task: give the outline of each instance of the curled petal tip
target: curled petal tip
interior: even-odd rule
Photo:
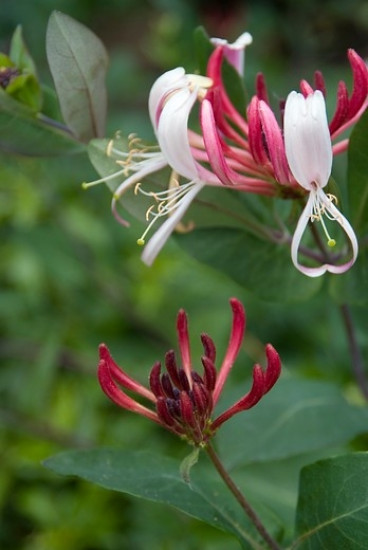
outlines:
[[[243,304],[237,298],[233,297],[229,300],[231,306],[234,313],[238,313],[239,314],[243,317],[245,318],[245,310]]]
[[[279,354],[271,344],[267,344],[266,346],[267,366],[265,374],[264,372],[265,385],[265,389],[264,393],[266,393],[271,389],[278,379],[281,373],[281,360]]]

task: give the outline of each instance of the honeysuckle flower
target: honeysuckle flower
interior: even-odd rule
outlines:
[[[330,133],[327,118],[325,102],[322,92],[318,90],[306,96],[294,91],[290,93],[285,104],[284,121],[284,133],[286,156],[292,173],[296,180],[309,194],[307,202],[298,222],[293,238],[291,248],[291,254],[294,265],[303,273],[311,277],[316,277],[328,271],[332,273],[342,273],[351,267],[357,258],[358,250],[358,243],[353,229],[348,221],[334,205],[335,197],[325,193],[323,189],[327,184],[331,173],[333,154]],[[351,245],[352,254],[349,260],[339,265],[331,263],[325,263],[317,267],[310,267],[300,264],[298,260],[298,252],[302,236],[309,222],[320,222],[327,239],[327,244],[330,248],[335,246],[336,242],[329,234],[324,220],[324,216],[337,222],[344,230]]]
[[[233,297],[230,301],[233,316],[231,333],[226,353],[218,373],[215,366],[216,350],[214,342],[207,334],[202,334],[201,339],[204,351],[201,361],[203,368],[202,375],[194,370],[190,350],[187,316],[183,309],[179,311],[177,319],[177,331],[181,363],[179,367],[174,350],[167,351],[165,358],[166,372],[161,373],[161,362],[155,362],[149,376],[149,389],[135,380],[116,364],[106,346],[102,343],[99,349],[100,359],[98,369],[98,378],[102,389],[111,400],[121,407],[144,416],[157,423],[196,446],[203,447],[223,423],[234,415],[255,406],[262,397],[273,387],[280,375],[281,369],[281,362],[278,354],[271,344],[266,345],[267,368],[263,369],[259,364],[254,365],[252,373],[253,379],[251,388],[243,397],[214,419],[212,417],[227,378],[236,359],[242,344],[245,327],[245,312],[241,303]],[[126,390],[138,396],[139,401],[127,394]],[[141,404],[142,399],[148,404]]]
[[[247,106],[246,113],[239,112],[232,103],[223,81],[223,61],[228,60],[242,76],[245,49],[252,39],[249,33],[244,33],[232,44],[217,38],[211,39],[215,47],[209,58],[205,76],[187,74],[182,66],[168,71],[158,78],[152,87],[149,97],[149,113],[158,145],[148,148],[135,137],[131,140],[129,152],[120,151],[112,139],[106,151],[117,163],[119,171],[98,181],[122,177],[122,182],[115,190],[112,202],[112,211],[119,222],[128,225],[116,210],[126,191],[133,186],[137,195],[143,194],[153,199],[146,213],[147,226],[137,243],[143,246],[142,260],[150,266],[174,230],[191,230],[194,226],[193,222],[183,225],[182,219],[193,201],[205,186],[225,187],[236,191],[289,199],[310,199],[314,194],[296,178],[286,153],[282,120],[284,104],[280,106],[280,124],[271,108],[263,75],[259,74],[256,80],[256,93]],[[348,139],[341,137],[342,132],[357,121],[367,107],[368,77],[367,66],[354,50],[348,50],[348,56],[353,75],[353,89],[350,96],[344,83],[339,84],[336,111],[329,125],[333,156],[347,149]],[[315,203],[314,220],[322,219],[319,208],[334,219],[344,220],[342,225],[351,241],[354,261],[356,250],[351,228],[336,208],[319,193],[319,202]],[[171,171],[167,184],[158,190],[145,180],[165,168]],[[264,228],[267,235],[275,234],[275,242],[285,242],[291,238],[286,229],[282,227],[283,235],[268,228]],[[316,91],[307,81],[302,79],[299,87],[306,99]],[[189,117],[195,114],[195,105],[199,113],[199,131],[192,130]],[[326,94],[322,73],[315,74],[315,88]],[[348,263],[326,269],[336,273],[352,265]],[[295,236],[292,258],[299,270],[300,264],[295,259]],[[321,269],[307,272],[313,276],[325,272]],[[302,225],[298,225],[295,235],[299,236]],[[147,237],[155,229],[154,233],[146,244]]]

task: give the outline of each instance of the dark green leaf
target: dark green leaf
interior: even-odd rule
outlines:
[[[63,475],[76,475],[106,488],[126,493],[146,499],[170,505],[193,517],[197,518],[218,528],[233,534],[241,540],[244,548],[253,548],[259,550],[264,547],[260,545],[252,527],[234,502],[226,487],[219,483],[206,473],[210,467],[207,463],[207,469],[194,467],[191,473],[190,484],[186,483],[180,474],[178,462],[165,456],[155,455],[149,452],[136,452],[113,449],[97,449],[93,450],[65,452],[48,459],[45,463],[47,467]]]
[[[302,469],[300,480],[300,489],[296,520],[296,533],[298,538],[292,546],[292,550],[311,550],[330,549],[363,550],[367,548],[368,503],[368,453],[357,453],[319,461]]]
[[[320,289],[322,282],[322,278],[308,278],[297,271],[291,262],[289,246],[276,244],[262,240],[239,229],[208,228],[199,229],[178,237],[179,244],[189,253],[202,262],[225,273],[245,288],[262,299],[277,302],[295,302],[308,299]]]
[[[43,121],[42,115],[36,116],[29,108],[13,99],[2,90],[0,88],[0,148],[7,152],[33,156],[48,156],[72,153],[78,152],[83,150],[83,146],[77,142],[66,132]]]
[[[339,388],[331,383],[299,379],[281,379],[264,399],[253,409],[237,415],[222,427],[217,436],[220,452],[229,467],[234,467],[250,463],[276,460],[305,453],[339,446],[348,442],[358,435],[368,431],[368,409],[351,405],[343,397]],[[243,394],[248,390],[244,384]]]
[[[330,294],[337,304],[351,304],[361,306],[368,304],[368,293],[364,291],[368,286],[368,251],[366,247],[364,248],[361,247],[357,260],[353,267],[343,274],[336,276],[330,278],[330,284],[329,288]]]
[[[204,27],[200,26],[201,27],[196,28],[193,34],[194,43],[199,67],[199,73],[205,76],[207,65],[208,59],[214,49],[209,37]]]
[[[95,137],[100,137],[104,136],[107,105],[107,95],[105,81],[108,60],[106,51],[102,43],[96,35],[86,27],[65,14],[56,11],[51,14],[47,30],[46,43],[48,61],[60,103],[61,110],[65,121],[79,139],[86,142]]]
[[[368,164],[368,109],[355,127],[350,138],[348,154],[348,192],[350,204],[351,222],[360,237],[368,231],[368,172],[367,168]]]

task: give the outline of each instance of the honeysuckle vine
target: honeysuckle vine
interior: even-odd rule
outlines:
[[[244,33],[232,45],[221,39],[212,39],[214,49],[209,58],[205,76],[187,74],[182,66],[162,74],[151,87],[148,104],[150,118],[157,140],[157,146],[146,146],[135,136],[131,139],[128,152],[120,150],[112,139],[106,153],[117,162],[119,170],[108,177],[112,179],[120,175],[122,180],[115,190],[112,201],[112,212],[120,223],[127,226],[127,222],[118,212],[118,205],[129,188],[134,187],[136,194],[152,197],[152,203],[146,212],[147,227],[137,242],[144,247],[142,258],[146,264],[151,265],[173,231],[193,229],[194,225],[184,226],[180,222],[193,201],[206,185],[241,192],[300,201],[302,212],[294,230],[283,227],[281,236],[264,225],[264,233],[276,243],[291,242],[291,258],[295,267],[304,274],[311,277],[319,276],[326,272],[341,273],[349,269],[355,261],[358,253],[358,243],[353,228],[336,206],[336,198],[321,190],[327,186],[334,156],[347,150],[349,139],[342,134],[358,120],[367,107],[368,81],[367,67],[363,59],[352,49],[347,51],[353,77],[353,88],[350,95],[344,82],[339,82],[335,112],[328,124],[325,104],[326,88],[322,73],[316,71],[314,87],[305,80],[300,81],[300,94],[292,90],[276,115],[272,109],[264,76],[260,73],[256,78],[255,94],[250,100],[245,113],[238,112],[227,93],[222,71],[224,60],[230,63],[241,76],[243,72],[245,48],[253,41],[250,33]],[[168,167],[172,171],[165,189],[156,192],[143,182],[147,177]],[[321,245],[320,238],[316,239],[317,251],[300,245],[306,227],[312,225],[314,237],[319,233],[326,238],[327,248]],[[337,222],[344,229],[348,246],[329,235],[326,220]],[[323,178],[316,181],[312,175],[323,170]],[[190,115],[197,116],[197,125],[190,123]],[[155,227],[156,229],[146,244],[146,238]],[[315,125],[310,123],[314,118],[314,107],[316,107]],[[302,254],[308,262],[298,260]],[[316,149],[322,154],[315,156]]]
[[[141,415],[155,422],[194,446],[194,451],[183,462],[182,473],[185,480],[189,482],[189,470],[196,461],[200,449],[204,449],[221,477],[268,546],[273,550],[281,549],[270,534],[253,508],[232,479],[212,445],[211,440],[222,425],[233,416],[255,406],[272,388],[279,378],[281,371],[281,361],[277,352],[270,343],[265,346],[267,365],[264,370],[259,364],[253,365],[252,376],[253,380],[250,390],[225,411],[213,418],[214,412],[225,384],[242,345],[246,321],[244,307],[239,300],[233,297],[230,301],[232,312],[232,326],[228,345],[224,358],[218,371],[215,366],[216,358],[216,346],[208,334],[200,334],[204,352],[201,358],[202,368],[201,375],[195,370],[191,356],[187,316],[184,310],[179,311],[176,325],[181,363],[179,365],[174,351],[170,349],[165,356],[165,372],[161,374],[161,362],[154,363],[149,375],[149,387],[144,386],[129,375],[116,364],[105,344],[100,344],[99,353],[98,378],[103,391],[112,401],[122,408]],[[127,394],[136,394],[137,398]],[[142,400],[149,405],[142,404]]]

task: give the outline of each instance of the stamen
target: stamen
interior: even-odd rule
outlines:
[[[317,196],[313,205],[313,213],[310,218],[312,222],[316,221],[320,222],[327,239],[327,243],[328,247],[332,248],[336,246],[336,240],[331,237],[327,229],[323,216],[325,216],[332,221],[336,221],[337,217],[329,213],[325,204],[322,204]],[[327,194],[326,197],[328,198],[329,202],[337,204],[338,202],[337,197],[331,194]]]
[[[95,180],[91,182],[83,182],[81,185],[82,189],[86,190],[87,189],[94,186],[99,184],[110,180],[125,173],[125,169],[116,172],[108,176],[105,176],[97,180]]]
[[[137,239],[137,244],[142,247],[145,243],[145,238],[151,228],[159,218],[166,216],[170,216],[176,209],[181,201],[194,184],[192,181],[182,185],[180,185],[177,177],[177,173],[173,171],[170,180],[168,189],[156,192],[152,191],[145,191],[139,182],[135,187],[134,192],[153,198],[157,204],[152,204],[146,211],[146,220],[147,222],[152,215],[152,219],[139,239]]]
[[[332,238],[331,237],[328,232],[327,228],[324,221],[322,217],[321,217],[319,221],[320,221],[324,232],[327,238],[327,245],[332,248],[336,245],[336,240]]]

